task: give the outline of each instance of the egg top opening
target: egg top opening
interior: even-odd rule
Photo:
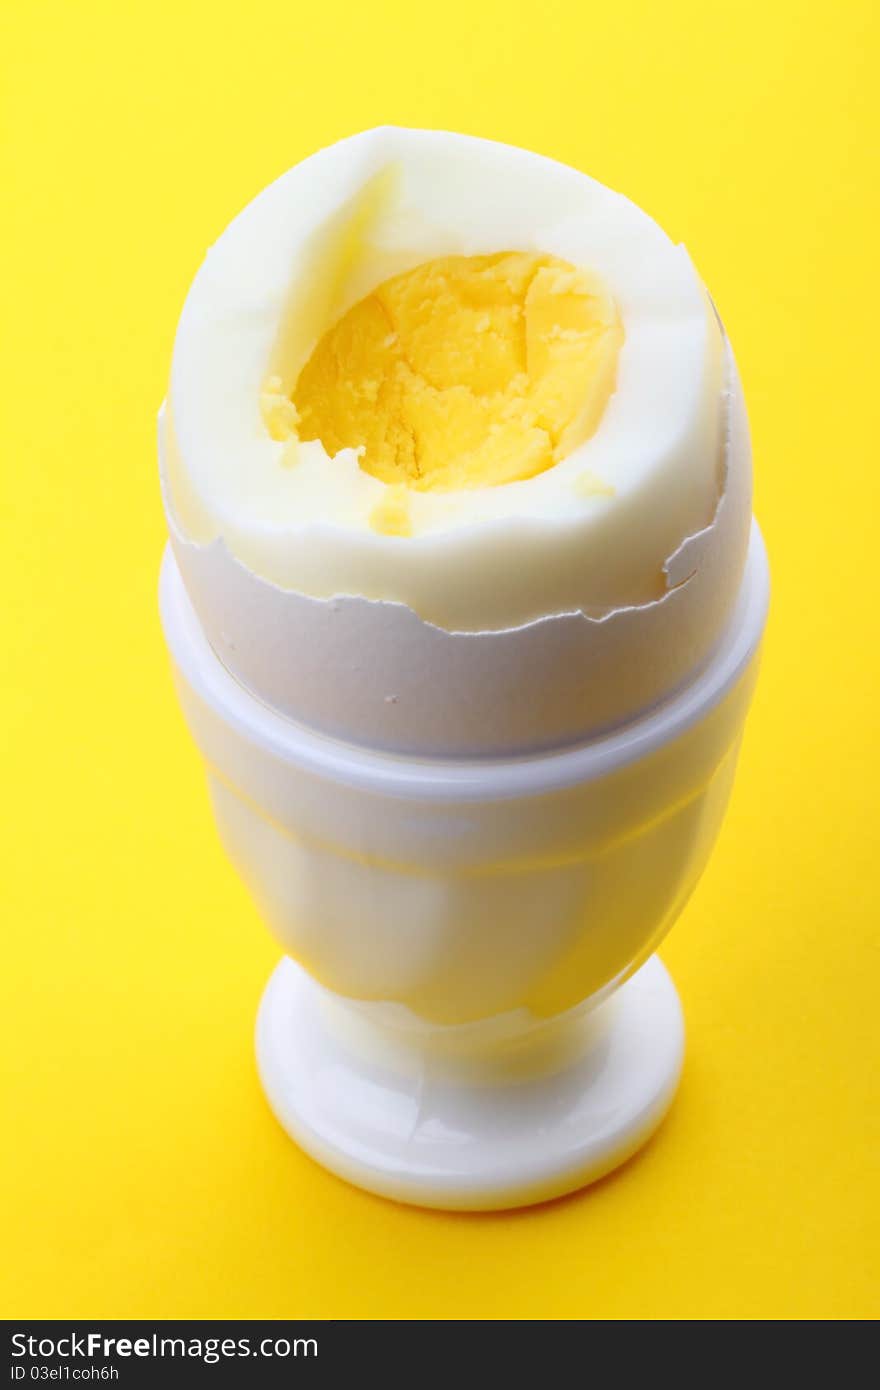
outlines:
[[[593,433],[613,388],[622,328],[614,302],[595,277],[558,258],[531,253],[510,252],[487,256],[437,258],[382,283],[325,332],[301,372],[293,394],[297,436],[304,441],[319,440],[331,458],[345,448],[360,449],[360,466],[381,481],[427,492],[495,486],[535,476],[551,467]]]
[[[431,623],[456,631],[501,630],[557,613],[581,611],[593,617],[661,598],[670,585],[665,565],[688,537],[712,524],[724,482],[723,338],[689,256],[635,205],[575,170],[521,150],[444,132],[384,129],[353,137],[298,164],[245,208],[211,249],[189,293],[176,337],[164,434],[165,466],[172,517],[185,538],[202,546],[218,541],[248,570],[284,589],[320,598],[348,595],[401,602]]]

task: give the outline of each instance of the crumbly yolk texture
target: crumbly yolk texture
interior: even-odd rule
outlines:
[[[345,447],[361,448],[360,466],[393,488],[375,529],[406,535],[406,489],[443,491],[489,487],[529,478],[555,465],[595,431],[614,386],[623,330],[616,304],[596,277],[550,255],[508,252],[494,255],[438,258],[388,280],[355,305],[323,335],[298,377],[287,422],[301,440],[319,440],[331,457]],[[291,403],[276,399],[273,407],[283,415]]]

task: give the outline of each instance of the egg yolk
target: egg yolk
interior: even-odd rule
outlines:
[[[617,306],[596,277],[550,255],[506,251],[495,255],[438,258],[388,280],[348,310],[321,338],[295,384],[290,417],[300,440],[319,440],[331,457],[345,447],[361,448],[360,467],[395,488],[390,530],[405,533],[397,513],[405,510],[399,489],[444,491],[495,486],[532,477],[556,464],[595,431],[614,387],[623,331]]]

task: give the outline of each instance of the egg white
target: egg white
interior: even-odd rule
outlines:
[[[558,612],[597,615],[659,599],[668,585],[665,564],[687,538],[711,524],[723,486],[722,395],[724,387],[722,336],[704,288],[686,253],[635,205],[585,175],[543,157],[496,143],[443,132],[381,128],[344,140],[291,169],[250,203],[212,247],[188,294],[175,342],[165,432],[168,481],[177,523],[187,539],[203,545],[221,537],[232,556],[262,579],[284,589],[322,599],[343,594],[404,603],[425,621],[456,631],[503,630]],[[599,274],[618,304],[625,333],[614,394],[594,435],[558,464],[533,478],[492,488],[410,494],[411,537],[376,535],[368,518],[386,490],[349,448],[330,459],[318,440],[290,447],[269,437],[259,400],[269,372],[279,371],[288,390],[321,333],[352,304],[388,277],[437,256],[489,254],[507,250],[543,251]],[[364,226],[357,255],[327,271],[321,252],[358,216],[359,202],[377,179],[387,179],[389,192]],[[577,485],[587,473],[607,486],[592,492]]]

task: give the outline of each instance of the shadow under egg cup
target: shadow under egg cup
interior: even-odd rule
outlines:
[[[755,523],[736,609],[708,664],[678,692],[639,720],[578,747],[510,759],[418,759],[342,743],[272,711],[230,675],[205,638],[169,549],[160,588],[162,617],[186,721],[207,763],[213,805],[223,842],[286,954],[267,985],[257,1020],[257,1058],[262,1084],[280,1124],[313,1158],[352,1183],[397,1200],[450,1209],[510,1208],[558,1196],[602,1176],[634,1153],[661,1121],[676,1091],[683,1055],[683,1026],[676,990],[653,951],[677,917],[705,866],[724,814],[756,673],[769,596],[766,554]]]

